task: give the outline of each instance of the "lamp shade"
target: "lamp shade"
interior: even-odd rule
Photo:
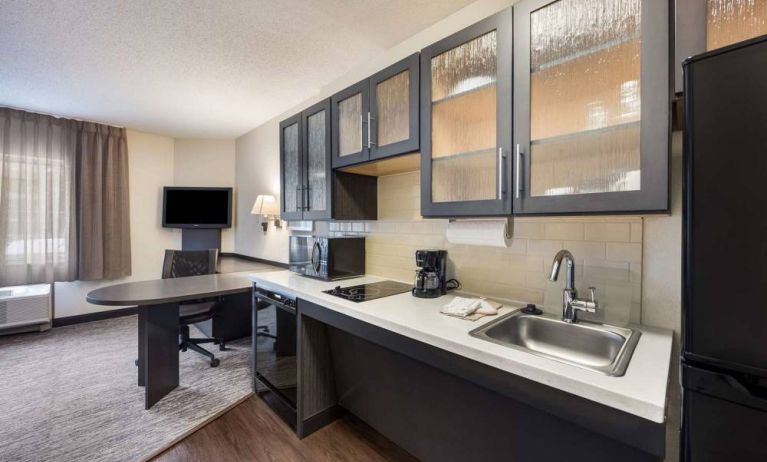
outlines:
[[[279,215],[279,207],[275,196],[271,195],[258,195],[256,200],[251,211],[251,214],[256,215]]]

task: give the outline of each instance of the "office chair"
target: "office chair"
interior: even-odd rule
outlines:
[[[217,344],[222,352],[226,350],[224,340],[220,338],[191,338],[189,325],[211,319],[219,308],[219,299],[214,300],[196,300],[188,302],[182,302],[179,306],[179,322],[180,326],[179,341],[179,348],[183,353],[189,349],[210,358],[210,367],[217,367],[220,361],[209,351],[200,346],[200,344],[209,343]],[[166,250],[163,264],[162,279],[210,274],[216,273],[218,254],[218,249],[188,251],[180,250]]]

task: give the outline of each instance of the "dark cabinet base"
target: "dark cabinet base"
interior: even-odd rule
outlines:
[[[509,460],[514,461],[662,461],[665,453],[665,426],[608,407],[478,363],[307,302],[299,300],[300,317],[325,324],[333,375],[322,382],[334,388],[338,404],[423,461]]]
[[[534,408],[504,397],[451,375],[380,347],[340,330],[330,328],[330,339],[340,405],[423,461],[462,462],[471,460],[548,461],[656,461],[660,459],[594,433]]]

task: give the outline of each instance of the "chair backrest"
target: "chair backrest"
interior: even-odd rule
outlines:
[[[209,250],[166,250],[163,264],[162,275],[162,279],[201,275],[217,273],[218,248]]]

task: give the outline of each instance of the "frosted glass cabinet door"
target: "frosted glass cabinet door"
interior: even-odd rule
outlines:
[[[331,143],[330,122],[330,100],[327,99],[309,108],[302,113],[304,161],[305,167],[305,202],[303,220],[329,219],[331,214],[330,200],[331,196],[331,170],[330,147]]]
[[[298,114],[280,123],[280,145],[281,177],[281,218],[287,220],[302,220],[304,201],[304,187],[303,174],[301,114]]]
[[[667,3],[654,0],[528,0],[515,5],[515,136],[517,147],[514,157],[517,170],[514,195],[516,213],[558,213],[659,211],[668,210],[668,168],[670,80],[668,69],[670,20]]]
[[[332,160],[333,168],[350,165],[369,160],[368,130],[370,126],[368,119],[369,109],[369,93],[368,80],[366,79],[336,94],[331,97]]]
[[[419,145],[419,61],[419,54],[417,53],[377,73],[370,78],[370,104],[371,122],[370,159],[379,159],[395,155],[419,151]]]
[[[421,133],[422,157],[421,186],[422,216],[489,216],[511,214],[511,204],[509,190],[511,169],[509,153],[511,142],[511,11],[509,8],[423,50],[421,54]]]

